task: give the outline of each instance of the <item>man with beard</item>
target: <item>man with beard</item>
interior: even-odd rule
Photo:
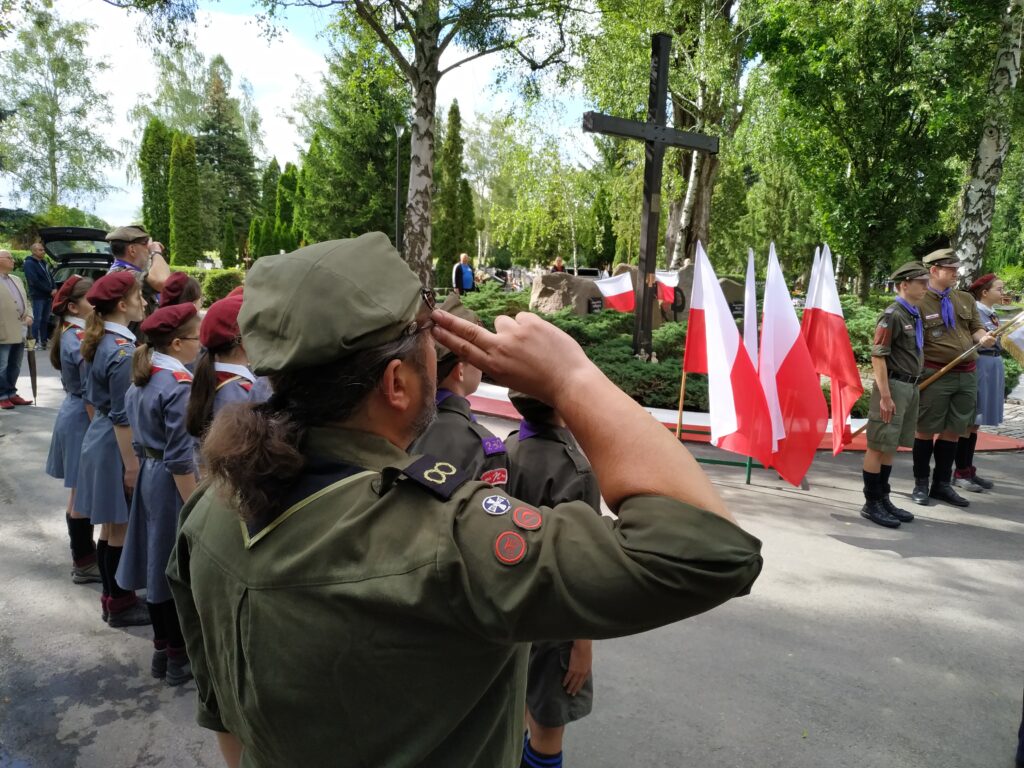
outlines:
[[[521,761],[528,641],[556,637],[612,637],[643,631],[705,611],[748,590],[761,569],[760,542],[735,525],[718,494],[687,450],[597,369],[569,336],[530,313],[496,319],[496,334],[441,311],[382,233],[374,233],[259,259],[248,275],[239,326],[252,369],[271,378],[274,393],[264,405],[235,404],[219,412],[203,447],[210,480],[182,510],[178,538],[168,569],[198,692],[198,723],[216,732],[228,765],[515,767]],[[604,498],[619,519],[605,520],[583,501],[537,508],[470,477],[444,458],[411,455],[405,450],[432,420],[436,384],[435,340],[501,383],[553,404],[592,461]]]

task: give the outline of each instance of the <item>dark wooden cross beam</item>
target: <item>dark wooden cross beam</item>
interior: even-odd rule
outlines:
[[[656,289],[655,274],[657,259],[664,154],[667,147],[674,146],[716,154],[719,149],[719,138],[666,127],[668,71],[671,37],[668,33],[657,33],[652,36],[652,50],[650,76],[648,118],[646,122],[633,121],[588,111],[583,117],[583,130],[623,138],[637,139],[645,142],[645,161],[639,263],[633,346],[635,354],[650,360],[652,349],[652,333],[651,320]]]

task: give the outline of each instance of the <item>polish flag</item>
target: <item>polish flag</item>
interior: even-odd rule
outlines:
[[[784,479],[794,485],[799,485],[813,461],[815,452],[826,430],[828,415],[826,404],[813,363],[800,330],[800,326],[772,243],[770,249],[764,300],[759,365],[759,375],[772,419],[772,454],[770,463]]]
[[[702,245],[698,242],[697,247],[683,365],[686,372],[707,374],[710,403],[711,443],[720,448],[753,458],[766,465],[771,455],[772,424],[766,401],[755,369],[748,355],[717,278]]]
[[[632,282],[631,273],[627,271],[619,275],[595,281],[603,297],[604,307],[622,312],[632,312],[635,308],[635,292]]]
[[[817,374],[829,376],[831,381],[831,405],[833,448],[834,455],[838,454],[850,439],[847,420],[854,405],[864,390],[855,360],[836,285],[830,250],[826,244],[823,249],[818,276],[818,283],[810,302],[805,308],[802,327],[802,332]]]
[[[655,274],[656,278],[658,302],[674,303],[675,299],[675,289],[678,285],[679,279],[679,271],[669,271],[657,270]]]
[[[755,369],[758,367],[758,337],[756,289],[756,277],[754,253],[752,248],[748,248],[748,263],[746,276],[744,314],[744,327],[743,331],[744,345]]]

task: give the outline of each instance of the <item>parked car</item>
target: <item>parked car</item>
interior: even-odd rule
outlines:
[[[97,228],[75,227],[47,227],[39,230],[39,237],[47,254],[55,264],[51,271],[58,288],[73,274],[96,279],[106,274],[113,261],[110,244],[105,240],[106,232]],[[51,315],[49,335],[52,335],[56,321]]]

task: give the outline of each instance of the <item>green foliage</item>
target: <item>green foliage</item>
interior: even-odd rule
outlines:
[[[1000,278],[1004,280],[1006,291],[1015,296],[1019,296],[1024,294],[1024,264],[1008,264],[998,268],[998,274]]]
[[[871,365],[871,347],[877,320],[882,310],[895,300],[892,296],[873,294],[868,303],[862,304],[854,296],[844,296],[840,298],[846,324],[855,358],[858,365]]]
[[[1020,381],[1021,376],[1024,371],[1016,359],[1004,353],[1003,358],[1005,370],[1005,381],[1004,386],[1005,396],[1008,396],[1016,388]]]
[[[16,194],[38,209],[100,197],[112,189],[104,180],[103,167],[114,163],[120,155],[106,143],[106,129],[110,108],[107,94],[97,92],[93,86],[97,74],[108,68],[108,64],[90,59],[88,35],[93,26],[85,22],[63,22],[47,5],[28,9],[28,20],[17,33],[15,48],[4,53],[0,70],[0,113],[13,113],[0,123],[0,156],[4,170],[11,175]]]
[[[152,117],[144,130],[137,160],[143,198],[143,224],[154,240],[163,243],[170,243],[169,181],[170,160],[172,148],[173,133],[158,117]]]
[[[173,139],[169,177],[170,243],[171,263],[175,265],[196,265],[202,253],[199,209],[200,201],[195,139],[188,135],[176,134]]]
[[[453,268],[461,253],[473,253],[475,242],[475,218],[471,191],[464,175],[464,146],[461,114],[456,100],[449,108],[443,142],[438,153],[435,177],[436,194],[434,195],[432,217],[432,252],[435,258],[435,282],[439,285],[447,285],[450,281]]]
[[[871,390],[868,386],[853,406],[849,415],[854,418],[868,418],[871,395]],[[830,414],[831,412],[831,395],[830,382],[826,381],[822,383],[822,391],[825,397]]]
[[[207,305],[225,297],[232,290],[244,282],[244,275],[239,269],[213,269],[204,271],[202,280],[204,301]]]
[[[261,190],[260,201],[261,210],[264,216],[274,216],[276,212],[277,186],[281,175],[281,168],[275,155],[269,162],[262,173],[260,189]]]
[[[222,265],[226,267],[233,267],[237,265],[237,234],[233,219],[230,214],[225,220],[220,251],[220,257]]]
[[[500,315],[514,316],[523,311],[528,311],[529,307],[530,292],[526,290],[517,292],[505,291],[495,282],[486,282],[480,286],[478,291],[465,294],[462,298],[462,303],[477,314],[480,320],[488,330],[494,330],[494,319]]]

